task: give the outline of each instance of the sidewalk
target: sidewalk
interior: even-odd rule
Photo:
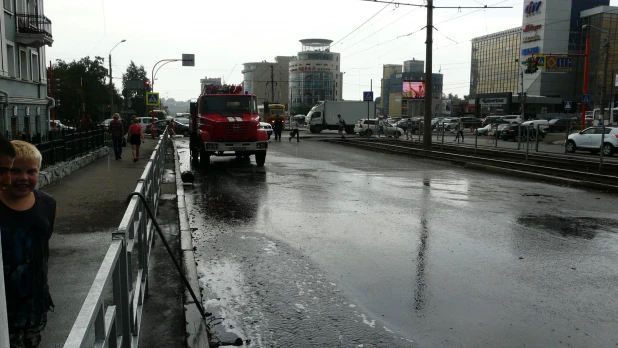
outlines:
[[[49,287],[55,305],[55,311],[48,314],[48,324],[43,333],[42,347],[62,347],[80,310],[111,241],[111,234],[119,225],[126,208],[125,197],[134,190],[151,154],[159,139],[147,139],[142,146],[140,159],[137,163],[133,163],[130,146],[123,148],[123,160],[115,161],[113,152],[76,172],[42,189],[57,199],[58,215],[50,245]],[[140,342],[147,342],[147,338],[157,338],[150,346],[181,347],[184,336],[184,319],[182,311],[182,287],[176,272],[171,273],[167,267],[174,268],[167,254],[161,255],[162,244],[157,244],[151,257],[150,296],[144,307]],[[175,196],[164,195],[161,203],[158,218],[174,249],[179,251]],[[163,193],[175,192],[173,173],[168,173],[173,176],[163,186]],[[173,157],[168,156],[172,161],[169,167],[173,170]]]

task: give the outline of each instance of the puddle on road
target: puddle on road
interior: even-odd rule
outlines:
[[[600,232],[613,233],[618,233],[618,220],[602,218],[582,217],[538,216],[527,216],[518,218],[518,223],[530,228],[539,228],[568,237],[592,239]]]

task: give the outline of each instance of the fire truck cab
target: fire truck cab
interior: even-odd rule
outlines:
[[[242,86],[231,85],[217,86],[210,85],[205,87],[197,101],[190,104],[191,119],[190,124],[190,143],[191,155],[195,161],[199,158],[202,165],[209,165],[211,156],[234,156],[247,159],[250,155],[254,155],[257,166],[264,166],[268,144],[268,135],[266,130],[259,128],[259,121],[257,99],[255,95],[243,93]]]

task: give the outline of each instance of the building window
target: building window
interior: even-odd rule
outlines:
[[[32,52],[31,57],[31,65],[32,77],[32,81],[36,82],[40,82],[40,78],[39,76],[40,72],[39,55],[34,52]]]
[[[35,115],[36,129],[36,134],[41,134],[41,116],[37,115],[36,117]]]
[[[8,44],[6,45],[7,49],[7,59],[8,75],[11,77],[16,77],[15,56],[15,47],[12,45]]]
[[[4,0],[4,9],[7,11],[12,12],[13,8],[12,10],[12,0]]]
[[[29,68],[27,56],[27,52],[24,50],[20,50],[19,55],[20,53],[20,62],[19,60],[20,68],[20,78],[23,80],[29,80]]]

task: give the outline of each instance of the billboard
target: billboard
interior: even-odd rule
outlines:
[[[425,81],[404,81],[402,91],[402,97],[405,98],[417,99],[421,99],[425,98]]]

